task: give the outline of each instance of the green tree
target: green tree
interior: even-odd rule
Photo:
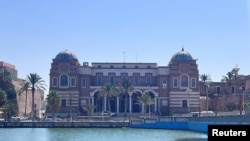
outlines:
[[[10,120],[12,116],[16,116],[17,114],[18,108],[17,107],[17,103],[16,105],[15,100],[8,100],[3,109],[5,120],[6,122],[6,120]]]
[[[34,97],[35,91],[36,89],[41,90],[46,90],[44,81],[38,74],[34,73],[29,73],[31,74],[27,75],[26,81],[28,82],[31,87],[32,93],[32,117],[31,117],[33,121],[35,118],[35,106]]]
[[[105,83],[101,88],[99,91],[98,97],[105,99],[106,97],[108,104],[109,115],[111,115],[111,107],[110,100],[115,97],[117,97],[120,92],[119,89],[110,83]]]
[[[122,80],[121,85],[120,83],[119,88],[122,96],[123,94],[125,98],[125,112],[124,110],[125,114],[125,118],[127,117],[128,101],[128,99],[129,93],[133,91],[134,89],[134,87],[130,79],[128,78],[130,77],[123,77]],[[130,110],[129,112],[131,112]]]
[[[9,71],[4,69],[5,68],[1,68],[0,71],[0,78],[3,82],[3,80],[11,82],[12,81],[12,77],[10,72]]]
[[[210,84],[206,84],[208,83],[206,82],[211,83],[209,82],[208,81],[212,80],[211,79],[209,75],[205,74],[201,74],[200,76],[200,80],[203,84],[206,95],[206,110],[208,110],[208,86],[209,88]]]
[[[56,112],[60,109],[60,98],[57,92],[55,91],[50,91],[48,95],[47,96],[46,101],[47,99],[47,105],[48,109],[52,112],[52,117],[54,122],[55,117],[56,116],[54,116]]]
[[[232,72],[229,71],[227,74],[222,76],[221,82],[224,82],[226,85],[225,84],[226,88],[226,93],[229,93],[230,92],[230,88],[232,85],[232,80],[233,76]]]
[[[86,104],[83,106],[82,105],[83,110],[85,110],[86,111],[89,118],[90,120],[92,112],[95,108],[96,106],[92,104],[88,103]]]
[[[143,92],[143,93],[140,97],[139,96],[137,102],[139,103],[137,104],[142,104],[144,107],[143,114],[144,112],[144,118],[146,114],[146,109],[148,106],[149,110],[149,117],[150,115],[150,105],[156,104],[155,103],[155,102],[153,98],[151,98],[150,93],[147,91]]]
[[[10,117],[16,115],[17,115],[18,108],[16,96],[16,92],[15,87],[12,83],[12,79],[11,74],[8,70],[6,70],[3,68],[1,68],[0,71],[0,89],[2,89],[6,94],[7,101],[4,107],[6,107],[3,109],[7,109],[6,108],[7,106],[13,108],[11,109],[10,109],[8,113],[8,117]],[[4,111],[8,112],[6,110]]]
[[[26,116],[27,115],[26,111],[27,107],[27,96],[28,90],[30,87],[30,83],[26,81],[21,88],[19,92],[20,94],[24,92],[25,90],[25,111],[24,115]]]
[[[201,74],[200,77],[201,82],[205,84],[207,80],[210,80],[211,79],[209,75],[205,74]]]
[[[0,107],[6,106],[5,105],[7,102],[6,92],[0,89]]]

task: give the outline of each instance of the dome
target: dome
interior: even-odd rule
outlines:
[[[68,50],[64,50],[62,51],[56,55],[55,59],[60,60],[66,60],[73,59],[77,59],[76,55],[72,52]]]
[[[189,54],[191,53],[189,53],[182,48],[183,49],[172,56],[171,60],[176,60],[181,61],[182,60],[186,61],[189,60],[193,60],[192,56]]]

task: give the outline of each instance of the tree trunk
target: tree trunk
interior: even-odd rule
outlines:
[[[125,118],[126,120],[127,114],[127,107],[128,103],[127,105],[128,98],[127,97],[127,92],[125,95],[125,107],[124,108],[125,112],[124,110]]]
[[[149,119],[150,117],[150,107],[151,109],[150,105],[148,105],[149,109]]]
[[[32,112],[31,116],[32,118],[32,122],[35,118],[35,103],[34,105],[35,101],[34,103],[34,97],[35,89],[36,88],[32,87]]]
[[[27,102],[27,91],[26,89],[26,93],[25,104],[25,115],[24,113],[25,117],[27,113],[26,114]]]
[[[107,98],[108,106],[108,113],[110,117],[111,115],[111,109],[110,98]]]
[[[52,106],[52,121],[56,121],[55,120],[54,114],[55,116],[54,108]]]

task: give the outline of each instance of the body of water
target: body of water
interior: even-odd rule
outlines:
[[[177,130],[155,129],[149,129],[127,128],[0,128],[0,141],[207,141],[207,134],[203,133],[183,130]]]

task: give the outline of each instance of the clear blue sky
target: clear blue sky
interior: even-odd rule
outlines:
[[[192,55],[197,61],[200,74],[210,74],[212,81],[219,81],[229,71],[237,65],[240,69],[239,74],[250,75],[250,2],[246,0],[41,0],[0,0],[0,61],[4,61],[15,65],[20,78],[26,78],[27,74],[35,72],[43,78],[49,87],[49,73],[52,60],[60,51],[67,49],[73,51],[77,56],[80,62],[124,62],[124,57],[126,62],[150,62],[158,63],[158,66],[167,66],[171,58],[176,52],[180,51],[182,47]],[[125,50],[125,57],[123,53]]]

